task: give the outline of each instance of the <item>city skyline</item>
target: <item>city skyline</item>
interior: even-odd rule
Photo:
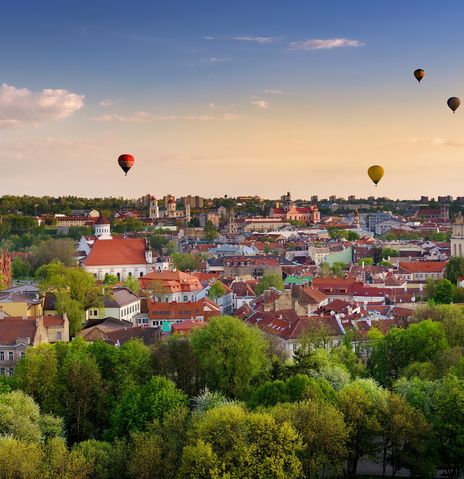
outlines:
[[[149,191],[158,196],[168,190],[177,196],[195,193],[206,197],[252,195],[276,198],[289,189],[295,197],[347,195],[401,198],[463,194],[459,182],[464,141],[464,111],[452,115],[446,106],[448,96],[462,96],[460,80],[463,67],[457,63],[463,38],[458,19],[464,8],[458,1],[447,2],[446,8],[414,0],[405,5],[388,2],[350,2],[294,1],[291,8],[276,1],[221,5],[208,1],[193,5],[185,1],[163,3],[142,1],[135,7],[119,2],[82,2],[73,10],[55,0],[39,4],[27,0],[8,5],[0,21],[2,71],[0,93],[0,144],[4,169],[2,194],[109,196],[138,197]],[[117,167],[117,157],[125,152],[134,154],[137,163],[126,178]],[[380,162],[387,172],[377,188],[367,179],[367,167]],[[412,74],[419,67],[427,71],[419,87]]]

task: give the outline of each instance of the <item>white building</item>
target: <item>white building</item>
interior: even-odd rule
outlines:
[[[121,287],[117,287],[112,289],[112,294],[104,299],[104,304],[102,308],[92,308],[87,311],[87,319],[101,319],[109,317],[117,319],[131,322],[135,324],[135,316],[139,314],[141,309],[141,303],[139,297],[127,288]]]
[[[460,257],[464,256],[464,220],[462,214],[459,212],[452,226],[452,234],[450,242],[451,250],[451,256],[456,257]]]

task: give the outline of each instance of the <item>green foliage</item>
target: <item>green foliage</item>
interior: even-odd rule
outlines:
[[[433,301],[437,304],[449,304],[453,302],[454,296],[454,287],[452,283],[447,279],[442,279],[444,280],[439,280],[435,282],[434,291],[432,297]]]
[[[14,279],[22,279],[30,277],[31,273],[31,268],[29,263],[20,257],[15,257],[12,262],[11,269],[12,267],[12,275]]]
[[[453,285],[457,285],[458,279],[459,277],[464,276],[464,257],[451,257],[446,267],[445,272],[445,276]]]
[[[332,276],[343,277],[345,271],[346,265],[345,263],[341,262],[334,262],[334,263],[331,268],[331,272]]]
[[[267,365],[266,350],[267,346],[259,330],[248,326],[238,319],[230,316],[223,316],[210,319],[206,327],[195,330],[192,336],[192,347],[200,363],[202,369],[205,373],[207,385],[213,390],[219,390],[229,397],[236,398],[244,397],[250,387],[251,382],[262,374]]]
[[[249,413],[237,405],[228,405],[212,409],[201,415],[195,417],[189,435],[188,445],[184,450],[179,477],[193,479],[208,477],[228,477],[266,479],[291,479],[301,477],[302,467],[297,455],[302,449],[300,438],[294,428],[287,421],[279,425],[269,413]]]
[[[372,265],[374,262],[373,258],[367,257],[364,258],[360,258],[358,261],[358,265],[361,266],[362,266],[364,262],[365,267],[366,266]]]
[[[359,239],[360,237],[358,233],[354,231],[350,230],[345,230],[333,227],[329,227],[328,229],[329,237],[332,239],[341,239],[343,238],[348,240],[349,241],[355,241]]]
[[[149,425],[155,420],[163,421],[164,417],[172,411],[187,405],[187,396],[182,392],[176,388],[173,382],[165,378],[158,376],[154,376],[142,386],[133,386],[126,390],[116,408],[112,416],[113,434],[117,437],[127,436],[130,432],[145,431]]]
[[[134,293],[137,294],[140,292],[141,287],[139,281],[134,277],[128,277],[125,281],[123,285]]]
[[[256,295],[260,295],[265,291],[272,287],[278,289],[276,290],[284,291],[284,283],[281,276],[277,274],[264,274],[262,278],[257,285],[255,289]]]
[[[198,255],[193,255],[189,253],[172,253],[172,259],[173,263],[176,268],[181,271],[193,271],[197,270],[201,260],[201,257]]]
[[[205,239],[211,241],[211,240],[215,240],[219,235],[218,230],[214,224],[210,221],[208,220],[205,225],[204,230]]]
[[[381,259],[386,260],[390,258],[391,257],[399,257],[399,252],[397,249],[385,247],[386,248],[382,248],[381,253],[380,255]]]
[[[103,284],[109,286],[116,285],[118,282],[119,281],[116,275],[106,273],[103,282]]]
[[[219,281],[215,281],[208,291],[208,297],[212,299],[213,301],[220,297],[222,297],[226,292],[226,290],[223,284]]]

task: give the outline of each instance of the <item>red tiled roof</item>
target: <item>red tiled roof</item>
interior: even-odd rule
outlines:
[[[220,314],[220,309],[218,305],[207,298],[204,298],[200,300],[192,302],[169,302],[171,303],[155,302],[152,301],[148,303],[149,318],[153,320],[167,320],[190,319],[200,316],[206,320]]]
[[[146,264],[145,251],[146,245],[144,239],[120,239],[96,240],[88,256],[84,261],[85,266],[127,265],[138,264]]]
[[[64,320],[62,316],[58,315],[51,315],[47,316],[43,316],[43,321],[45,328],[56,327],[62,327],[64,324]]]
[[[185,320],[179,323],[176,323],[172,325],[172,333],[181,332],[179,331],[187,332],[192,330],[195,329],[206,326],[207,323],[204,321],[196,320],[192,320],[188,319],[190,320]]]
[[[15,345],[17,338],[30,338],[32,344],[36,331],[36,319],[25,319],[14,317],[16,318],[8,318],[0,319],[0,344],[5,345]]]
[[[423,261],[421,262],[400,262],[399,267],[410,273],[439,273],[443,272],[446,267],[447,262],[427,262]]]

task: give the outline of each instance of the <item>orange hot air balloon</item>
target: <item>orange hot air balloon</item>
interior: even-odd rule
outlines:
[[[128,172],[131,169],[135,162],[135,160],[133,156],[129,154],[121,154],[118,159],[118,163],[121,168],[125,173],[126,176]]]
[[[457,110],[461,103],[461,102],[460,98],[456,97],[451,97],[447,100],[447,104],[449,108],[453,111],[454,114],[456,110]]]
[[[374,183],[376,187],[378,183],[382,178],[384,174],[384,169],[382,166],[378,165],[374,165],[368,168],[368,175]]]
[[[414,76],[417,80],[420,83],[422,79],[423,79],[425,75],[425,71],[422,69],[416,69],[414,72]]]

